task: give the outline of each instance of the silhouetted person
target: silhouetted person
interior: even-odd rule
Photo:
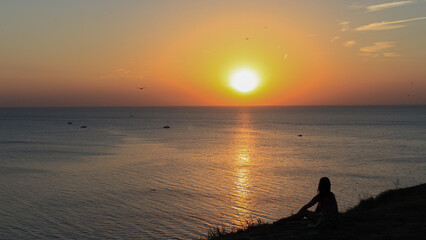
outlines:
[[[305,217],[309,219],[313,222],[312,228],[318,226],[326,222],[328,222],[335,225],[338,215],[338,208],[335,196],[330,190],[331,188],[331,184],[329,178],[325,177],[320,179],[318,187],[318,194],[308,203],[301,208],[298,213],[289,217],[280,220],[275,223],[283,223],[287,221],[301,220]],[[317,206],[314,212],[307,210],[314,205],[317,204]]]

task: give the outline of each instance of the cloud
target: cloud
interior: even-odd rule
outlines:
[[[356,44],[356,41],[352,40],[348,41],[345,41],[347,42],[343,43],[344,46],[349,47],[350,47]]]
[[[349,30],[350,29],[349,26],[349,22],[347,21],[340,21],[339,23],[340,27],[340,31],[344,32]]]
[[[376,58],[380,56],[379,54],[367,53],[359,53],[360,57],[361,56],[367,57]]]
[[[140,80],[144,78],[143,75],[137,72],[130,70],[129,69],[124,67],[119,67],[121,68],[114,69],[113,71],[100,76],[101,79],[112,79],[131,80]]]
[[[131,72],[131,71],[125,68],[119,68],[115,70],[115,72],[121,75],[126,75],[126,76],[130,74]]]
[[[387,52],[383,53],[383,56],[388,57],[396,57],[401,56],[401,55],[394,52]]]
[[[401,56],[401,55],[394,52],[390,51],[389,50],[395,47],[395,42],[391,41],[387,41],[385,42],[376,42],[371,46],[367,46],[360,49],[361,53],[359,55],[368,57],[372,57],[375,58],[380,56],[389,57],[396,57]]]
[[[407,26],[398,23],[412,22],[411,21],[423,20],[426,19],[426,17],[417,17],[419,18],[414,18],[402,20],[392,21],[387,22],[387,21],[372,23],[367,25],[361,26],[355,29],[357,31],[372,31],[387,30],[405,27]]]
[[[342,38],[340,36],[336,36],[334,37],[329,41],[333,43],[334,42]]]
[[[415,1],[400,1],[396,2],[392,2],[375,5],[367,6],[366,8],[368,12],[378,11],[389,8],[397,7],[409,4],[415,3]]]
[[[395,42],[389,41],[385,41],[387,42],[375,42],[373,46],[367,46],[360,49],[360,51],[364,52],[365,53],[374,53],[381,52],[384,50],[395,47]]]

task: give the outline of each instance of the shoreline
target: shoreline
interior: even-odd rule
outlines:
[[[230,232],[219,228],[211,229],[206,237],[199,240],[239,240],[296,239],[375,239],[423,239],[426,232],[426,226],[424,217],[426,213],[426,183],[415,186],[386,190],[376,196],[361,200],[357,205],[343,213],[340,213],[338,226],[334,229],[320,228],[308,229],[306,221],[287,222],[281,225],[276,224],[256,222],[249,223],[244,228]]]

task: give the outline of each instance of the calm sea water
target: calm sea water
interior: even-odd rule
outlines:
[[[0,109],[0,239],[193,239],[205,235],[211,226],[239,227],[245,220],[259,218],[266,221],[273,221],[296,211],[314,195],[320,177],[327,176],[332,180],[332,190],[336,195],[341,211],[354,205],[364,196],[373,195],[390,188],[410,186],[426,182],[426,106],[412,107],[333,107],[195,108],[18,108]],[[171,129],[163,129],[163,125],[170,125]]]

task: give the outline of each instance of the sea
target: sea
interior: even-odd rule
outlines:
[[[354,206],[362,199],[374,196],[384,190],[412,186],[426,182],[426,106],[335,106],[305,107],[135,107],[100,108],[0,108],[0,239],[198,239],[205,236],[213,227],[223,227],[230,230],[243,226],[248,221],[272,222],[296,212],[316,194],[319,178],[329,176],[341,212]]]

